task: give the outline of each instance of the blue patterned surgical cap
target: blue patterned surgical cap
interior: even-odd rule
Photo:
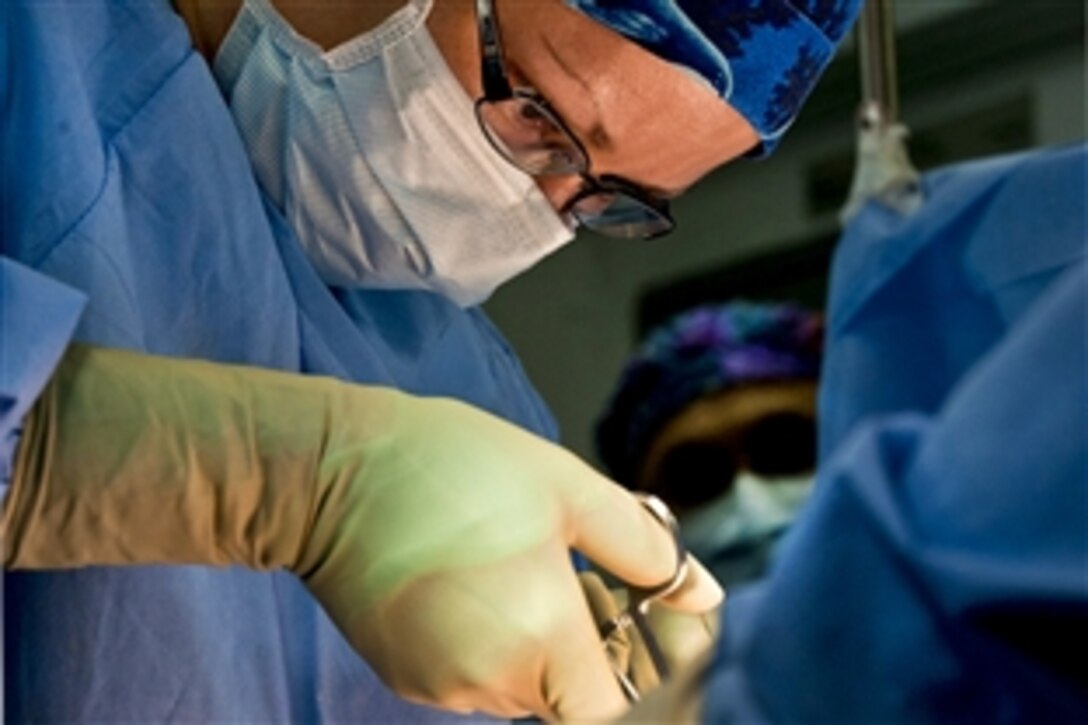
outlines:
[[[627,363],[619,383],[596,429],[596,448],[611,476],[625,486],[633,486],[636,472],[647,449],[666,422],[697,399],[752,383],[791,380],[817,380],[822,360],[824,324],[822,315],[791,304],[737,302],[699,307],[679,315],[652,331]]]
[[[753,155],[768,155],[791,124],[861,8],[862,0],[565,0],[570,5],[664,59],[689,68],[708,81],[713,88],[755,128],[763,142]]]

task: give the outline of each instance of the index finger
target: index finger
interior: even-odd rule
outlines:
[[[627,584],[642,588],[652,588],[669,581],[677,570],[677,545],[670,530],[650,513],[633,494],[598,473],[582,461],[574,458],[575,464],[560,486],[566,514],[568,543]],[[670,607],[693,612],[705,612],[719,605],[724,597],[723,590],[709,573],[690,556],[686,577],[675,591],[664,600]]]

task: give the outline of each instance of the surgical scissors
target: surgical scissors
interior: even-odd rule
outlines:
[[[685,581],[688,571],[688,556],[680,532],[679,524],[666,504],[655,496],[637,493],[635,495],[650,514],[671,533],[676,550],[676,565],[673,574],[669,580],[660,585],[648,588],[625,584],[628,596],[627,605],[616,615],[601,624],[600,633],[606,646],[611,639],[623,636],[626,631],[633,627],[643,642],[659,681],[664,681],[669,675],[669,667],[659,644],[648,623],[647,616],[651,602],[675,592]],[[612,661],[613,669],[627,699],[634,704],[642,698],[636,685],[618,663]]]

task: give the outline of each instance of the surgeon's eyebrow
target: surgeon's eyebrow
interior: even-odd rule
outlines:
[[[594,122],[589,128],[584,130],[585,143],[603,151],[613,151],[615,146],[612,138],[599,120],[602,114],[590,87],[585,78],[578,70],[568,65],[552,44],[550,38],[546,35],[541,39],[549,55],[565,74],[582,88],[585,97],[592,105],[594,113]],[[565,116],[563,121],[569,124],[569,120]]]
[[[592,105],[594,113],[594,123],[578,138],[585,138],[583,142],[592,148],[607,152],[615,151],[615,142],[599,119],[602,114],[586,78],[576,69],[568,65],[552,44],[550,39],[546,34],[542,39],[543,44],[549,55],[567,76],[583,89],[585,96]],[[690,189],[690,185],[674,189],[666,189],[625,179],[629,183],[658,198],[669,200],[679,197]],[[565,123],[570,123],[567,117],[560,115]],[[550,101],[556,113],[554,101]]]

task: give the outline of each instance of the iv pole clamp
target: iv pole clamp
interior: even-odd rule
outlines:
[[[857,160],[848,201],[840,214],[840,221],[845,225],[868,201],[877,201],[901,214],[909,214],[920,206],[922,199],[919,175],[909,158],[906,141],[909,131],[899,120],[899,106],[896,59],[894,7],[893,0],[868,0],[865,5],[857,33],[862,92],[862,99],[857,118],[858,129]]]

